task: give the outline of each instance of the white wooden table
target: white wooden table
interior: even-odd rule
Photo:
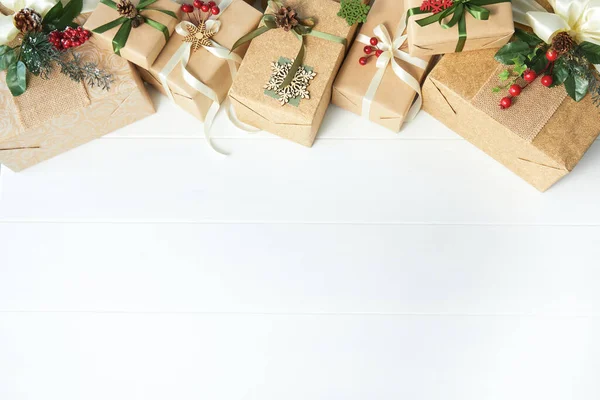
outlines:
[[[424,113],[398,136],[332,106],[314,148],[308,149],[270,135],[239,132],[220,117],[214,130],[217,144],[233,153],[227,159],[210,151],[194,119],[153,94],[160,106],[155,116],[16,175],[2,168],[0,208],[0,400],[298,399],[593,400],[600,397],[600,146],[594,145],[573,173],[543,195]]]

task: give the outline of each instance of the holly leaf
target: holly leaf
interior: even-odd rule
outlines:
[[[553,83],[551,87],[562,85],[566,81],[570,74],[570,71],[566,63],[563,58],[560,58],[555,62],[552,74],[553,79]]]
[[[6,83],[12,95],[16,97],[19,96],[25,92],[27,87],[26,80],[26,65],[21,61],[11,64],[8,68],[6,78]]]
[[[593,64],[600,64],[600,46],[590,42],[584,41],[579,46],[579,50],[581,50],[588,61]]]
[[[538,74],[545,70],[548,62],[547,61],[544,54],[539,54],[527,63],[528,67],[533,70]]]
[[[71,0],[64,8],[62,14],[59,18],[54,25],[56,30],[64,30],[76,17],[80,15],[83,7],[83,0]]]
[[[543,43],[543,41],[536,35],[525,31],[520,29],[515,29],[515,37],[520,40],[526,43],[531,47],[535,47],[538,45]]]
[[[508,80],[510,76],[510,72],[508,70],[504,70],[498,75],[501,81],[505,81]]]
[[[0,46],[0,71],[2,71],[7,70],[9,66],[15,63],[17,58],[14,49],[8,46],[4,45]]]
[[[494,58],[499,62],[506,65],[515,65],[515,59],[524,60],[530,49],[528,43],[521,41],[515,41],[507,44],[498,50]]]
[[[577,102],[581,101],[586,95],[588,91],[589,85],[589,81],[584,77],[577,75],[570,75],[564,82],[567,93],[572,98]]]
[[[499,93],[501,90],[501,88],[499,87],[494,87],[493,89],[492,87],[492,92],[495,93]]]
[[[52,23],[60,18],[63,13],[63,5],[61,1],[58,1],[48,12],[44,17],[42,21],[42,25],[43,25],[45,29],[47,25],[52,24],[52,26],[54,26]],[[54,29],[50,29],[48,30],[52,30]]]

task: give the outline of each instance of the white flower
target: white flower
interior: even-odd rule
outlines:
[[[57,0],[2,0],[2,5],[17,13],[24,8],[31,8],[43,16],[56,4]],[[12,41],[16,37],[19,32],[14,25],[13,20],[13,15],[9,15],[7,16],[0,14],[0,45],[5,45]]]

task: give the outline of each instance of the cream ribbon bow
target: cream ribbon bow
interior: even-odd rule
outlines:
[[[175,102],[173,94],[168,84],[167,78],[176,67],[180,66],[183,77],[186,83],[199,92],[213,101],[205,118],[203,129],[208,144],[217,152],[226,156],[227,153],[215,147],[210,136],[210,130],[221,105],[215,91],[198,79],[186,69],[192,53],[191,47],[192,43],[184,42],[167,63],[158,75],[161,83],[171,101]],[[232,78],[233,79],[237,72],[237,64],[241,63],[242,59],[240,56],[210,39],[211,45],[202,47],[216,57],[227,60]],[[176,27],[176,32],[180,35],[185,36],[189,34],[187,26],[194,26],[190,21],[182,21]],[[214,19],[210,19],[206,21],[206,28],[211,31],[216,33],[220,30],[221,22]],[[221,11],[220,16],[234,0],[223,0],[219,5]]]
[[[513,0],[513,17],[516,22],[531,27],[536,35],[547,43],[551,43],[554,36],[560,32],[568,32],[578,44],[585,41],[600,45],[600,0],[549,0],[555,13],[549,13],[534,0]],[[600,64],[595,66],[600,72]]]
[[[36,11],[43,17],[57,2],[57,0],[2,0],[1,2],[3,6],[15,12],[18,12],[24,8],[30,8]],[[14,15],[4,15],[0,12],[0,45],[6,45],[13,40],[14,40],[19,32],[15,26],[13,21]]]
[[[406,27],[406,22],[403,17],[396,30],[396,36],[392,39],[386,27],[382,24],[375,27],[373,32],[379,41],[378,48],[384,52],[378,57],[376,65],[378,70],[373,78],[363,99],[362,110],[362,116],[369,119],[372,104],[378,89],[382,82],[387,67],[391,64],[393,70],[397,77],[410,86],[417,94],[417,98],[415,102],[411,107],[406,117],[406,121],[411,121],[417,115],[420,110],[422,105],[421,90],[419,82],[411,75],[400,66],[396,59],[399,59],[423,69],[427,69],[428,63],[422,59],[411,56],[406,52],[399,49],[407,41],[407,35],[403,35]],[[360,33],[357,37],[357,41],[370,46],[370,38]]]

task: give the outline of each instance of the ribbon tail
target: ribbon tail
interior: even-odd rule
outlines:
[[[232,103],[228,98],[224,101],[223,107],[226,111],[228,117],[231,122],[239,129],[245,131],[249,133],[254,133],[259,132],[262,130],[250,125],[243,122],[238,118]]]
[[[462,52],[464,48],[467,38],[466,18],[466,14],[463,14],[458,23],[458,33],[459,37],[455,51],[456,52]]]
[[[220,109],[220,105],[217,101],[213,101],[213,102],[205,118],[203,126],[204,135],[207,142],[210,147],[216,152],[227,157],[229,153],[222,150],[215,145],[212,140],[212,136],[210,135],[210,131],[212,127],[214,120]]]
[[[113,50],[115,54],[120,55],[120,50],[124,47],[127,41],[132,28],[132,21],[128,18],[121,26],[116,34],[112,40]]]
[[[376,74],[372,79],[367,91],[363,97],[362,106],[362,117],[370,120],[370,114],[372,103],[377,92],[380,86],[384,76],[387,67],[383,68],[379,68]]]
[[[420,111],[422,106],[421,86],[418,80],[416,79],[402,68],[394,59],[392,62],[392,68],[397,77],[403,81],[408,85],[415,91],[416,95],[415,101],[409,110],[405,118],[405,121],[408,122],[412,121]]]

